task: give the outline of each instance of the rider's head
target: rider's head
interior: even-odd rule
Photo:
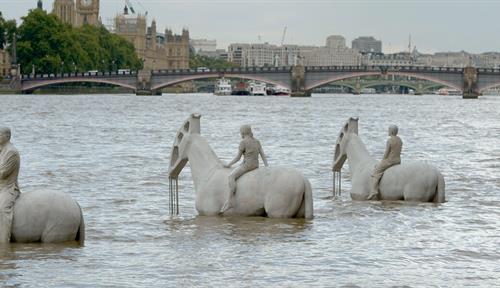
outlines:
[[[9,128],[5,127],[0,127],[0,145],[3,145],[9,142],[11,138],[11,130]]]
[[[247,136],[253,137],[253,132],[252,134],[251,126],[249,125],[242,125],[240,128],[240,132],[243,139],[246,135]]]
[[[398,127],[395,125],[390,125],[388,131],[389,136],[396,136],[398,133]]]

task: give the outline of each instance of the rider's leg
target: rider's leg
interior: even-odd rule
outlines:
[[[233,207],[233,201],[234,195],[236,191],[236,180],[242,176],[243,174],[247,172],[247,170],[243,165],[238,167],[231,172],[228,177],[229,189],[229,191],[227,199],[222,208],[221,211],[223,213]]]

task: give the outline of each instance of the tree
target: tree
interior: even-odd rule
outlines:
[[[62,22],[56,15],[48,14],[44,10],[36,9],[30,11],[28,15],[22,18],[23,22],[18,29],[17,55],[23,73],[30,73],[33,65],[35,66],[37,73],[54,73],[83,72],[91,70],[109,71],[121,67],[134,70],[142,68],[142,63],[136,55],[133,45],[118,35],[112,34],[103,27],[85,25],[79,28],[75,28]]]
[[[0,49],[2,49],[7,46],[11,43],[17,28],[17,26],[15,20],[5,20],[3,17],[1,11],[0,14]]]
[[[219,69],[234,68],[239,66],[235,64],[221,59],[219,59],[211,58],[207,56],[195,55],[194,56],[190,56],[189,63],[189,67],[195,68],[200,67],[205,67],[211,69]]]

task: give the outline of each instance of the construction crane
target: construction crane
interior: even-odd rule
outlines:
[[[281,40],[281,46],[283,46],[287,30],[287,26],[285,26],[283,30],[283,32]]]
[[[130,10],[133,13],[131,14],[136,14],[131,2],[129,0],[125,0],[126,5]],[[148,15],[148,12],[140,2],[135,2],[146,12],[143,14]]]
[[[284,43],[287,30],[287,26],[285,26],[283,30],[283,32],[281,40],[281,57],[280,55],[281,66],[284,66],[285,63],[284,58]],[[278,63],[274,64],[277,66],[278,66]]]
[[[133,14],[135,14],[135,11],[132,5],[129,0],[125,0],[126,5],[130,10],[132,13]]]

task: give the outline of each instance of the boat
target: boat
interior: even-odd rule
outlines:
[[[291,93],[290,89],[287,88],[283,86],[275,86],[273,90],[273,94],[271,95],[280,96],[289,96]]]
[[[230,82],[230,81],[224,78],[221,78],[220,80],[219,78],[215,86],[214,95],[220,96],[227,95],[231,95],[232,89]]]
[[[232,89],[232,91],[231,95],[250,95],[247,84],[243,81],[240,81],[236,83]]]
[[[444,87],[436,91],[436,94],[444,96],[449,96],[447,95],[453,96],[457,96],[462,95],[462,91],[461,91],[457,89]]]
[[[249,85],[249,89],[250,95],[259,96],[263,96],[267,94],[266,89],[266,85],[265,83],[252,81]]]

